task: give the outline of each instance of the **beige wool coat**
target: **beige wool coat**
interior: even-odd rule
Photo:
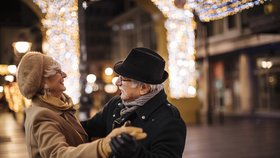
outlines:
[[[98,158],[97,147],[98,141],[87,143],[88,138],[86,133],[75,116],[74,115],[75,110],[58,110],[53,106],[44,102],[37,97],[32,99],[32,106],[27,109],[26,113],[25,130],[26,138],[26,142],[30,158]]]

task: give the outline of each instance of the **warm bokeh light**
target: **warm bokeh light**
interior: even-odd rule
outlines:
[[[2,93],[4,89],[3,86],[0,86],[0,93]]]
[[[196,96],[196,91],[189,90],[190,87],[196,88],[196,84],[195,71],[195,57],[194,42],[195,38],[194,35],[195,23],[193,19],[194,15],[187,5],[183,5],[181,9],[175,6],[174,0],[152,0],[167,18],[165,23],[165,27],[167,30],[167,36],[168,60],[169,76],[170,74],[169,80],[170,96],[173,98],[185,98],[192,97]]]
[[[87,78],[86,79],[88,83],[94,83],[96,80],[96,75],[92,74],[87,75]]]
[[[87,94],[91,94],[93,92],[93,88],[90,84],[86,84],[85,89],[85,93]]]
[[[14,80],[14,76],[12,75],[8,75],[4,77],[6,81],[13,82]]]
[[[188,3],[196,12],[198,14],[201,21],[207,21],[220,19],[230,15],[233,15],[245,9],[248,9],[254,7],[255,5],[259,5],[264,3],[269,0],[218,0],[220,1],[214,0],[189,0]]]
[[[270,61],[262,61],[261,63],[261,67],[265,69],[270,69],[272,66],[272,62]]]
[[[109,76],[113,74],[113,69],[109,67],[108,66],[105,70],[105,74],[108,76]]]
[[[105,92],[108,93],[113,93],[117,92],[118,88],[116,85],[112,84],[106,84],[104,87]]]
[[[113,77],[112,82],[115,86],[118,79],[118,77]]]
[[[28,105],[31,105],[29,100],[24,99],[24,98],[21,94],[19,90],[18,84],[14,82],[7,84],[4,86],[4,90],[5,96],[9,106],[9,108],[15,112],[23,111],[24,109],[24,107],[28,107]]]
[[[30,50],[30,49],[32,45],[30,42],[22,41],[17,41],[19,42],[14,42],[13,45],[14,49],[19,53],[25,53]]]
[[[9,70],[8,69],[8,65],[0,64],[0,75],[2,75],[2,76],[10,74]]]
[[[16,65],[9,65],[8,67],[8,71],[12,74],[16,74],[17,69]]]

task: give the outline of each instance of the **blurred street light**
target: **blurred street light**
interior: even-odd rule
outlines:
[[[4,90],[3,86],[0,86],[0,92],[1,94]]]
[[[95,2],[101,1],[99,0],[86,0],[82,2],[82,6],[85,10],[89,7],[88,6]]]
[[[105,70],[105,74],[108,76],[109,76],[113,74],[113,69],[109,67],[108,66]]]
[[[25,41],[17,41],[19,42],[15,42],[12,44],[14,48],[14,51],[18,53],[25,53],[29,51],[32,45],[32,43]]]
[[[82,4],[82,6],[85,10],[88,6],[86,1],[85,0]]]
[[[8,68],[9,73],[14,74],[16,74],[17,69],[16,65],[9,65]]]
[[[87,84],[85,88],[86,95],[87,94],[91,94],[93,91],[93,87],[89,84]]]
[[[92,74],[87,75],[87,79],[86,77],[88,83],[94,83],[96,80],[96,75]]]
[[[271,61],[262,61],[261,64],[262,68],[266,69],[270,69],[273,65]]]
[[[106,84],[104,87],[105,92],[108,93],[113,93],[117,92],[118,88],[116,85],[112,84]]]
[[[118,77],[113,77],[112,82],[115,86],[118,79]]]
[[[14,76],[12,75],[7,75],[6,77],[5,75],[5,80],[11,82],[15,81],[14,80]]]

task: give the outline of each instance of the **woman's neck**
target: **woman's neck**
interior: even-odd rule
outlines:
[[[60,99],[61,98],[63,93],[61,92],[51,92],[50,95],[52,96]]]

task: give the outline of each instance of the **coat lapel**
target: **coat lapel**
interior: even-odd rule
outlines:
[[[33,99],[34,105],[34,106],[38,106],[47,108],[53,111],[59,115],[67,122],[71,129],[72,128],[79,134],[84,136],[80,138],[86,142],[87,140],[88,135],[87,134],[79,122],[74,115],[75,111],[75,109],[61,110],[59,110],[51,105],[42,101],[37,97]]]

